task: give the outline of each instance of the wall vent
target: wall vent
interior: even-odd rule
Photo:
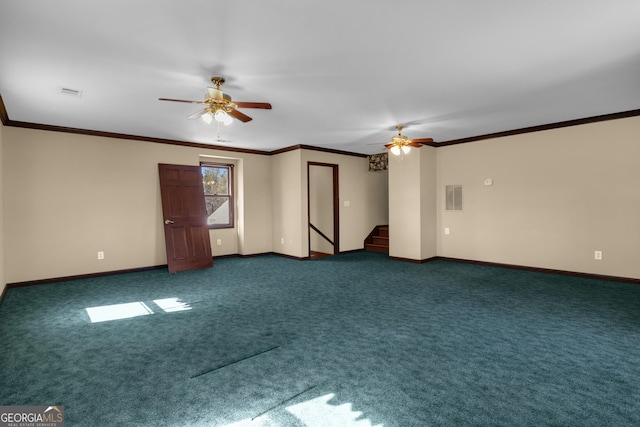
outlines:
[[[445,210],[450,211],[462,211],[462,185],[447,185],[445,189]]]

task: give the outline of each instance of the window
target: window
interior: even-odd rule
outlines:
[[[207,222],[210,228],[234,228],[234,221],[233,179],[233,165],[201,162],[201,168],[203,180],[204,194],[207,213]]]
[[[447,185],[445,191],[446,196],[445,199],[445,210],[450,211],[455,211],[462,210],[462,185]]]

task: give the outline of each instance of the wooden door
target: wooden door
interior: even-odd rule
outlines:
[[[186,270],[207,268],[213,265],[201,172],[200,166],[190,166],[163,164],[159,164],[160,185],[168,269],[173,273]]]

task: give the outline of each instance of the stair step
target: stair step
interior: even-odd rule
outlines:
[[[389,237],[389,230],[388,226],[383,226],[385,227],[379,227],[378,230],[379,236],[384,237]]]
[[[387,236],[372,236],[373,242],[375,244],[386,245],[388,248],[389,244],[389,237]]]
[[[373,252],[388,253],[389,249],[388,245],[383,245],[372,243],[368,243],[366,244],[365,245],[365,250]]]

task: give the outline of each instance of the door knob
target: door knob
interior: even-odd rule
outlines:
[[[170,220],[168,220],[168,219],[163,222],[168,225],[169,224],[174,224],[174,221]]]

